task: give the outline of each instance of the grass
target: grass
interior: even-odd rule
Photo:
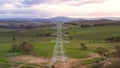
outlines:
[[[120,34],[120,27],[118,26],[101,26],[99,27],[92,27],[84,28],[76,27],[72,27],[66,30],[63,30],[63,32],[69,32],[69,36],[71,36],[74,38],[68,41],[71,43],[65,44],[64,45],[65,49],[68,56],[76,58],[80,58],[89,57],[89,55],[87,55],[91,52],[94,52],[97,47],[101,46],[106,47],[110,50],[111,50],[115,47],[113,46],[118,44],[120,43],[88,43],[91,41],[95,41],[93,40],[99,39],[99,41],[101,41],[108,37],[110,37],[119,36]],[[0,52],[1,52],[0,55],[4,55],[9,49],[10,51],[10,44],[12,44],[12,36],[15,35],[16,37],[16,43],[18,44],[22,42],[24,40],[31,41],[31,39],[33,39],[32,44],[33,44],[35,49],[34,48],[34,52],[37,56],[50,57],[51,57],[52,51],[53,53],[54,43],[49,42],[55,39],[55,37],[36,37],[37,34],[44,34],[49,33],[53,33],[56,31],[53,29],[33,29],[31,30],[25,30],[21,33],[18,32],[20,31],[6,30],[0,30],[3,33],[0,33],[0,49],[1,47]],[[78,48],[80,48],[80,42],[85,43],[89,48],[90,49],[86,51],[82,51]],[[69,39],[69,37],[68,37],[64,39]]]
[[[67,31],[71,34],[69,35],[72,36],[76,39],[81,40],[96,40],[97,39],[102,40],[109,37],[120,36],[120,26],[103,26],[99,27],[95,27],[81,28],[78,27],[74,28],[69,28],[71,29],[65,31]]]
[[[10,68],[10,64],[0,64],[0,68]]]
[[[46,42],[40,42],[42,43],[38,42],[34,42],[33,44],[35,49],[34,52],[37,56],[50,57],[51,57],[53,50],[54,46],[53,45],[55,44],[51,43],[50,42],[50,41]]]
[[[0,62],[9,62],[9,60],[4,57],[0,57]]]
[[[66,53],[66,54],[68,57],[77,58],[84,58],[89,57],[89,54],[95,52],[98,47],[104,47],[108,49],[109,51],[114,50],[114,46],[116,45],[120,45],[120,43],[103,43],[99,43],[102,41],[103,42],[104,42],[105,37],[106,38],[120,36],[120,26],[101,26],[97,27],[92,27],[84,28],[76,27],[72,27],[66,30],[63,30],[63,32],[69,32],[69,35],[68,37],[64,38],[65,39],[69,41],[69,42],[67,45],[65,42],[64,46]],[[23,32],[22,32],[15,30],[11,30],[7,29],[3,30],[1,28],[0,33],[1,31],[0,36],[0,57],[5,57],[6,55],[9,51],[11,47],[12,43],[12,37],[15,36],[16,38],[16,44],[18,44],[25,40],[29,41],[33,44],[34,48],[34,49],[33,53],[37,56],[49,58],[53,57],[52,56],[53,51],[55,43],[53,42],[49,42],[56,39],[54,38],[56,37],[49,37],[51,36],[45,37],[38,37],[35,35],[42,34],[50,33],[54,33],[57,31],[54,29],[40,29],[36,28],[38,29],[27,30],[23,30]],[[83,43],[88,46],[88,50],[85,51],[81,50],[80,49],[80,43]],[[90,60],[84,61],[83,64],[90,64],[94,62],[96,62],[94,61],[98,59],[92,59]],[[4,58],[0,58],[0,62],[6,62],[6,59]],[[94,43],[92,42],[97,40],[99,40],[100,42],[96,42]],[[74,38],[73,39],[69,39],[69,37],[70,36]]]
[[[81,63],[84,65],[88,65],[94,63],[98,60],[100,59],[97,58],[92,59],[86,60]]]

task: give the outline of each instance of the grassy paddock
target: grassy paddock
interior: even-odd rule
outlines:
[[[105,43],[104,40],[105,38],[114,37],[120,36],[120,26],[102,26],[98,27],[92,27],[84,28],[76,27],[72,27],[66,30],[63,30],[63,32],[67,32],[70,33],[68,37],[64,38],[70,42],[67,44],[65,43],[64,45],[66,53],[68,57],[77,58],[85,58],[89,57],[90,52],[91,53],[95,53],[97,48],[100,47],[104,47],[108,49],[109,51],[114,50],[114,46],[116,45],[120,45],[120,43]],[[22,32],[14,30],[10,30],[4,29],[6,30],[0,30],[1,34],[0,32],[0,57],[6,57],[6,55],[9,51],[11,47],[12,43],[12,37],[15,36],[16,38],[16,44],[20,44],[21,42],[25,41],[25,40],[30,42],[32,43],[34,47],[34,52],[33,50],[34,55],[42,57],[51,58],[52,56],[53,51],[55,43],[53,42],[49,42],[56,39],[55,38],[55,37],[46,36],[42,36],[38,37],[35,35],[44,34],[50,33],[54,33],[57,31],[54,29],[39,29],[25,30]],[[84,43],[87,47],[88,45],[88,50],[82,51],[84,50],[80,50],[80,43]],[[92,63],[97,59],[91,59],[93,60],[84,61],[83,64],[88,64]],[[4,58],[0,58],[0,62],[6,62],[6,59]],[[70,37],[74,37],[71,39],[68,38]],[[98,42],[92,42],[95,41],[98,40]],[[20,53],[19,55],[21,55]]]

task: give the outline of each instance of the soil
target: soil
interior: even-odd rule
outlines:
[[[22,66],[29,64],[34,64],[38,66],[41,66],[39,65],[44,66],[50,66],[50,59],[49,58],[39,57],[32,56],[28,55],[24,55],[20,56],[17,56],[13,59],[17,62],[20,62],[25,63],[20,65],[16,68],[20,68]],[[99,57],[99,55],[94,53],[91,53],[89,58],[79,59],[71,58],[67,58],[67,62],[66,62],[65,66],[60,64],[59,63],[55,64],[55,68],[73,68],[71,67],[78,68],[87,68],[87,65],[81,65],[81,62],[87,60]],[[42,67],[37,67],[40,68]]]

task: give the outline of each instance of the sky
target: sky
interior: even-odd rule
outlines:
[[[120,17],[120,0],[0,0],[0,18],[46,18],[60,16],[71,17],[76,18],[85,17],[89,18],[94,17]]]

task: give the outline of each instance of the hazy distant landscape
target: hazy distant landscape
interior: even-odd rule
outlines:
[[[47,26],[45,27],[52,25],[53,24],[52,21],[59,22],[64,22],[68,24],[79,26],[84,26],[82,27],[87,26],[96,26],[111,25],[120,25],[120,19],[118,18],[111,18],[113,17],[109,18],[76,18],[62,17],[55,17],[53,18],[1,18],[0,21],[0,28],[4,28],[8,29],[6,28],[11,29],[29,29],[38,27],[42,27]]]

